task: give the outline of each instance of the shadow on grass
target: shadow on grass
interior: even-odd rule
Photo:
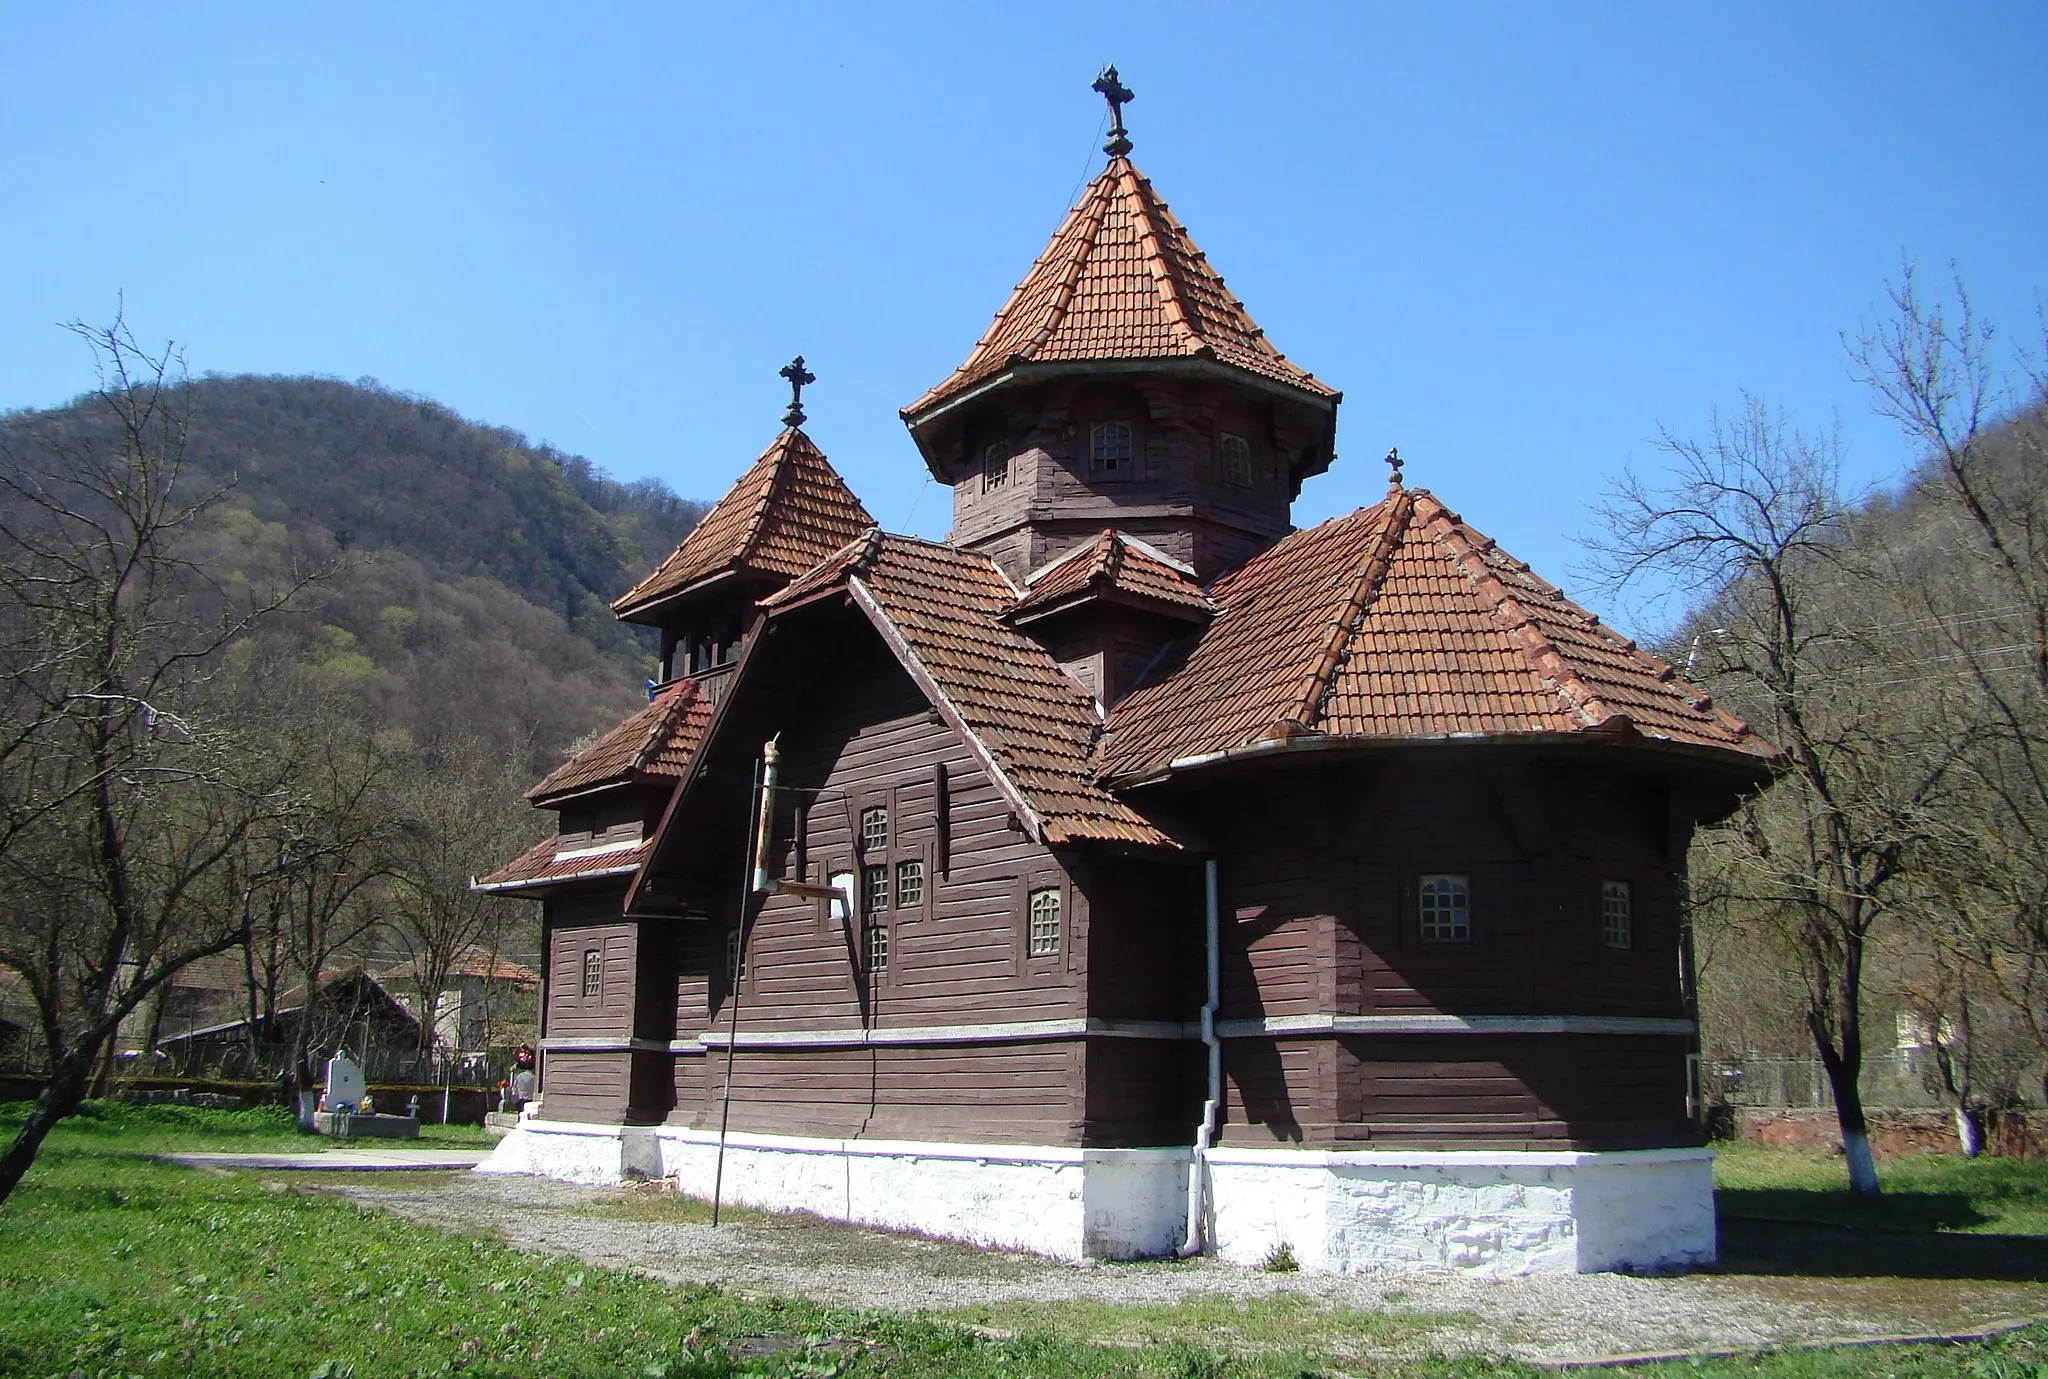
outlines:
[[[1799,1199],[1823,1195],[1772,1190],[1722,1193],[1719,1208],[1720,1258],[1715,1273],[1745,1275],[2048,1282],[2048,1237],[1948,1232],[1886,1224],[1846,1224],[1809,1219],[1817,1213]],[[1948,1208],[1957,1224],[1974,1224],[1985,1219],[1960,1202]]]
[[[1786,1187],[1719,1188],[1716,1193],[1718,1210],[1725,1216],[1780,1218],[1855,1227],[1873,1227],[1923,1231],[1960,1231],[1986,1226],[1998,1218],[1980,1208],[1975,1196],[1969,1192],[1914,1189],[1889,1189],[1875,1201],[1861,1201],[1840,1188]]]

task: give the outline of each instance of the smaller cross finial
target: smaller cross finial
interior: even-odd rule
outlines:
[[[802,426],[806,419],[801,403],[801,394],[803,387],[816,381],[815,376],[806,369],[804,358],[800,355],[779,371],[780,376],[789,381],[791,386],[791,401],[782,419],[785,426],[794,428]]]
[[[1121,157],[1129,154],[1133,147],[1123,123],[1121,106],[1135,99],[1134,93],[1124,87],[1113,64],[1105,67],[1092,85],[1092,89],[1102,95],[1109,104],[1111,113],[1111,127],[1108,140],[1102,148],[1113,157]]]
[[[1402,488],[1402,477],[1401,472],[1403,463],[1399,456],[1397,448],[1390,448],[1385,457],[1385,462],[1389,467],[1390,471],[1389,492],[1399,492]]]

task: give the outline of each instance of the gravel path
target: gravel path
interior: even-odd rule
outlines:
[[[1724,1222],[1722,1270],[1664,1278],[1592,1275],[1478,1281],[1460,1276],[1266,1274],[1203,1261],[1080,1266],[792,1216],[743,1213],[715,1231],[660,1184],[596,1189],[513,1175],[384,1175],[319,1186],[439,1228],[491,1232],[518,1248],[567,1255],[680,1283],[715,1284],[747,1294],[796,1296],[847,1307],[945,1315],[973,1323],[980,1308],[1015,1317],[1019,1304],[1169,1305],[1195,1294],[1250,1299],[1282,1294],[1403,1319],[1383,1339],[1340,1347],[1355,1357],[1475,1353],[1550,1363],[1601,1356],[1735,1348],[1888,1335],[1962,1332],[2048,1311],[2048,1243],[1948,1236],[1873,1242],[1870,1233],[1747,1221]]]

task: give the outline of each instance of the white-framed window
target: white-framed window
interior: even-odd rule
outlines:
[[[582,980],[582,995],[586,998],[597,998],[601,996],[602,986],[602,959],[600,950],[593,948],[585,951],[583,955]]]
[[[981,492],[986,493],[993,492],[1006,486],[1009,480],[1011,460],[1007,445],[1000,442],[987,444],[983,449],[981,465]]]
[[[1028,898],[1028,919],[1027,952],[1033,957],[1056,955],[1060,950],[1062,927],[1061,892],[1057,886],[1032,890]]]
[[[887,850],[889,839],[889,813],[887,807],[871,807],[862,811],[860,817],[860,845],[864,854],[879,855]]]
[[[1100,477],[1128,477],[1133,471],[1133,449],[1132,428],[1126,422],[1096,422],[1091,429],[1091,462],[1093,473]]]
[[[725,971],[728,984],[737,983],[745,974],[744,931],[737,927],[727,932],[726,940],[726,958]]]
[[[1624,950],[1632,948],[1632,887],[1629,881],[1614,879],[1604,879],[1601,885],[1601,898],[1602,942],[1606,948]]]
[[[887,970],[890,954],[889,935],[886,925],[875,923],[869,926],[866,935],[866,949],[867,969],[872,975]]]
[[[1253,486],[1254,476],[1252,453],[1248,441],[1240,436],[1226,433],[1221,436],[1220,446],[1223,478],[1228,484],[1248,488]]]
[[[1471,937],[1469,876],[1461,874],[1426,874],[1418,879],[1418,913],[1420,941],[1426,944],[1460,944],[1469,942]]]
[[[897,862],[895,869],[895,881],[896,891],[895,904],[897,908],[912,908],[922,904],[924,892],[924,867],[921,859],[905,859]]]
[[[889,870],[886,862],[862,865],[861,873],[862,913],[875,913],[887,909],[889,900]]]

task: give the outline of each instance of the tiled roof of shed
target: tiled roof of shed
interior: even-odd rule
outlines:
[[[1111,717],[1099,759],[1105,776],[1126,779],[1182,759],[1305,734],[1375,738],[1564,734],[1629,725],[1646,737],[1768,761],[1777,753],[1659,660],[1638,649],[1459,519],[1426,490],[1397,490],[1380,504],[1293,535],[1212,585],[1209,595],[1223,608],[1176,670],[1125,699]]]
[[[700,693],[694,680],[682,679],[663,689],[654,699],[543,778],[526,793],[536,805],[574,793],[643,776],[681,778],[710,720],[712,706]]]
[[[1336,399],[1337,393],[1286,359],[1273,346],[1129,158],[1117,157],[1089,186],[965,361],[951,375],[903,411],[913,417],[1015,364],[1185,358],[1211,359],[1320,398]]]
[[[650,842],[644,841],[629,848],[597,850],[558,856],[559,839],[551,835],[498,869],[471,882],[472,890],[506,892],[540,888],[575,880],[612,876],[625,877],[637,870],[648,854]]]
[[[1031,578],[1025,596],[1012,608],[1012,621],[1028,621],[1028,616],[1088,597],[1103,597],[1156,606],[1179,614],[1205,618],[1216,610],[1190,574],[1170,564],[1146,544],[1107,527],[1096,538]]]
[[[800,429],[784,430],[659,566],[612,605],[618,616],[629,617],[713,576],[738,571],[793,579],[874,522],[824,456]]]
[[[1044,647],[1003,623],[1002,616],[1016,603],[1016,592],[989,557],[977,552],[871,531],[764,604],[771,612],[843,584],[874,611],[914,677],[926,678],[984,754],[996,773],[1037,819],[1045,841],[1055,844],[1085,840],[1172,846],[1170,838],[1090,778],[1090,752],[1099,724],[1091,697],[1064,674]]]

